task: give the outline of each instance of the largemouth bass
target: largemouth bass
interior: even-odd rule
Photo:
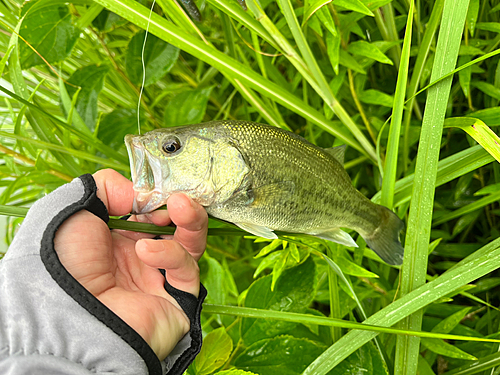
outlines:
[[[397,265],[402,263],[404,250],[399,240],[399,233],[404,225],[397,215],[385,207],[375,204],[354,188],[343,166],[345,146],[328,149],[317,147],[298,135],[272,126],[242,121],[215,121],[202,124],[160,129],[139,136],[127,135],[125,141],[129,155],[135,194],[133,211],[140,214],[149,212],[165,204],[169,196],[177,192],[183,192],[205,207],[208,213],[214,217],[230,222],[255,235],[270,239],[276,238],[275,230],[293,233],[305,233],[352,247],[357,246],[351,236],[340,228],[353,229],[361,235],[369,246],[388,264]]]

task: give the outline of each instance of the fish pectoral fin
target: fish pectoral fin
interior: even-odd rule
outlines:
[[[292,181],[282,181],[280,182],[264,185],[257,187],[251,188],[248,193],[254,196],[253,197],[252,206],[257,206],[271,204],[278,204],[283,201],[291,198],[295,191],[295,183]]]
[[[242,229],[257,236],[262,237],[268,239],[277,239],[278,237],[272,230],[264,226],[260,226],[255,224],[241,223],[233,223]]]
[[[314,236],[350,247],[359,247],[349,234],[339,228],[334,228],[336,229],[329,230],[325,232],[314,234]]]

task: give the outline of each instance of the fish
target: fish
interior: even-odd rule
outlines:
[[[211,121],[193,125],[157,129],[141,135],[126,135],[125,142],[129,157],[134,191],[133,212],[139,214],[148,213],[165,204],[171,194],[183,192],[204,207],[209,215],[234,224],[251,234],[269,239],[277,239],[276,231],[307,234],[350,247],[358,247],[350,235],[341,228],[352,229],[362,236],[368,246],[378,254],[382,260],[391,265],[402,265],[404,250],[398,235],[405,225],[395,213],[383,206],[374,203],[353,187],[349,176],[343,166],[346,147],[320,148],[294,133],[273,126],[245,121]]]

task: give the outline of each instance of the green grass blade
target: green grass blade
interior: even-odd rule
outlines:
[[[401,295],[404,296],[424,284],[426,280],[428,249],[429,242],[440,147],[444,119],[452,82],[451,77],[444,80],[429,90],[423,121],[415,169],[415,178],[412,199],[410,207],[401,282]],[[445,0],[443,14],[431,79],[433,81],[455,69],[469,0]],[[414,375],[417,370],[420,342],[419,338],[399,337],[396,344],[395,374]],[[406,318],[400,323],[399,328],[415,330],[421,329],[422,317],[422,310]]]
[[[437,0],[434,3],[431,15],[425,29],[425,33],[419,46],[417,58],[413,67],[413,73],[408,88],[408,97],[413,97],[417,91],[420,83],[424,68],[426,62],[436,33],[441,19],[442,11],[444,4],[444,0]],[[405,111],[404,125],[405,129],[404,132],[403,147],[402,151],[403,155],[403,163],[405,171],[409,163],[409,155],[410,149],[409,145],[410,139],[410,125],[413,109],[415,102],[415,97],[407,102],[408,104]]]
[[[393,114],[391,119],[385,164],[385,168],[383,178],[381,196],[381,204],[392,210],[394,202],[394,191],[398,161],[400,133],[406,93],[406,88],[408,75],[413,22],[414,2],[412,0],[407,20],[406,30],[400,62],[394,102]]]
[[[417,288],[368,318],[363,324],[377,325],[389,327],[413,313],[480,277],[500,268],[500,239],[493,241],[459,263],[456,266],[434,280]],[[325,375],[334,367],[360,347],[375,337],[377,333],[354,330],[343,336],[338,342],[331,346],[304,371],[302,375]]]
[[[460,118],[451,118],[446,120],[444,124],[444,128],[451,128],[455,127],[463,130],[468,134],[499,162],[500,162],[500,139],[482,120],[471,117],[464,117]]]
[[[490,163],[495,160],[490,154],[479,145],[477,145],[457,153],[439,161],[436,180],[436,187],[440,186],[444,184]],[[395,192],[394,205],[397,206],[409,201],[412,197],[415,175],[411,174],[397,181],[395,187]],[[376,203],[380,203],[381,199],[381,192],[376,193],[371,200]]]
[[[309,325],[314,324],[316,325],[373,331],[379,333],[385,333],[403,335],[413,335],[433,339],[448,339],[483,342],[500,342],[500,340],[466,336],[446,334],[431,332],[417,331],[413,332],[407,331],[403,331],[393,328],[379,326],[375,326],[338,319],[335,319],[307,314],[271,310],[234,306],[229,306],[210,304],[203,304],[203,312],[210,314],[232,315],[242,317],[266,319],[273,319],[283,321],[287,321]]]

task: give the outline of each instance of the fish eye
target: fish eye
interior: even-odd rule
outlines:
[[[179,140],[176,138],[172,138],[174,139],[170,139],[163,143],[162,148],[165,153],[170,154],[174,153],[180,149],[181,148],[181,144]]]

